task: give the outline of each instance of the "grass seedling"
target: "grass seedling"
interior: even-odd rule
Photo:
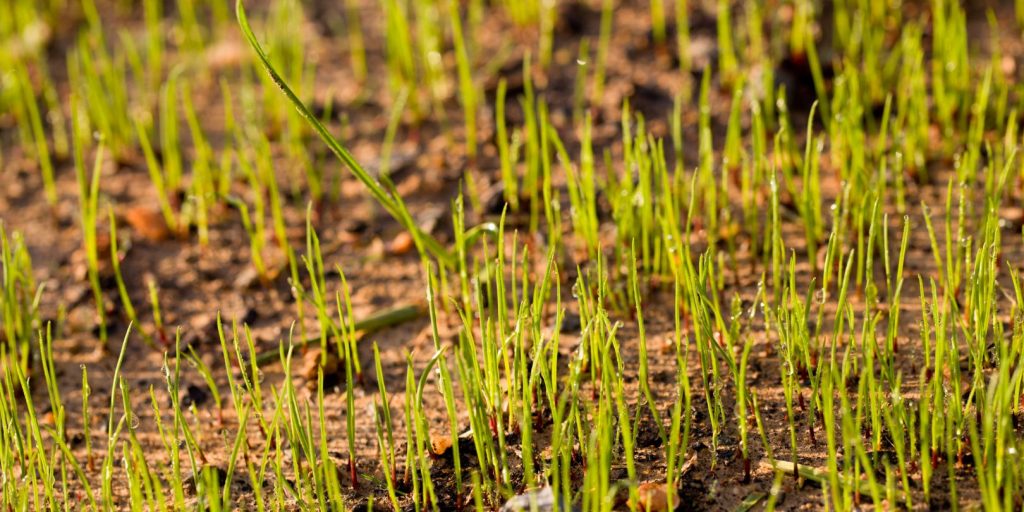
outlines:
[[[666,454],[666,496],[673,496],[678,488],[678,477],[676,472],[682,468],[681,462],[685,457],[688,449],[692,423],[692,415],[691,411],[692,395],[687,365],[689,348],[689,338],[682,335],[682,322],[681,317],[684,298],[679,280],[674,280],[673,309],[674,326],[673,335],[677,369],[677,399],[672,409]]]
[[[680,64],[680,70],[685,74],[691,70],[690,44],[689,9],[688,0],[676,0],[675,5],[676,40],[677,54]]]
[[[648,363],[647,342],[641,307],[641,296],[639,280],[637,273],[637,264],[635,247],[631,247],[631,258],[629,279],[633,294],[638,329],[639,349],[639,367],[638,376],[640,389],[646,399],[648,408],[664,444],[668,441],[665,434],[660,414],[657,409],[655,398],[650,387]]]
[[[410,37],[411,33],[408,23],[407,3],[397,0],[388,0],[382,3],[387,30],[386,50],[389,73],[389,81],[392,91],[413,90],[412,85],[416,79],[415,62],[413,52],[414,46]],[[417,110],[415,94],[412,94],[412,103],[413,111]]]
[[[666,37],[665,8],[663,0],[651,0],[650,5],[650,14],[652,25],[652,33],[655,44],[660,45],[664,44]]]
[[[319,338],[320,354],[320,365],[326,364],[328,356],[327,352],[328,338],[334,338],[339,359],[347,353],[347,349],[342,346],[347,344],[341,340],[342,333],[333,330],[334,326],[330,318],[328,306],[329,293],[326,289],[326,279],[323,260],[320,248],[319,238],[312,226],[311,206],[307,208],[306,219],[306,255],[302,257],[310,284],[310,298],[316,311],[320,331]],[[338,306],[340,315],[341,304],[339,300]],[[299,296],[300,300],[305,300],[305,296]],[[339,325],[346,325],[342,321]]]
[[[85,445],[86,459],[86,466],[90,471],[94,471],[94,457],[92,445],[91,427],[91,418],[89,406],[89,398],[91,394],[91,388],[89,384],[87,369],[83,364],[81,368],[82,372],[81,388],[82,400],[82,423],[83,441]]]
[[[109,476],[112,472],[114,461],[114,455],[118,438],[126,420],[132,420],[125,415],[120,417],[115,430],[115,408],[118,392],[111,392],[106,433],[107,433],[106,453],[101,466],[101,472]],[[120,371],[123,364],[131,331],[131,325],[126,332],[113,373],[113,379],[112,390],[120,388],[121,376]],[[109,478],[104,480],[102,491],[103,500],[108,503],[112,503],[112,482]]]
[[[318,489],[318,505],[322,508],[327,506],[344,508],[344,500],[341,494],[341,488],[337,469],[328,452],[328,446],[324,395],[323,368],[318,368],[316,401],[317,405],[317,429],[319,433],[318,443],[319,453],[319,459],[317,465],[320,472],[321,485]]]
[[[217,195],[217,176],[214,174],[220,171],[214,162],[213,152],[202,129],[201,125],[193,104],[191,87],[186,83],[181,90],[181,102],[183,106],[186,121],[189,128],[194,150],[192,165],[192,180],[190,184],[190,202],[192,213],[189,217],[193,217],[199,243],[204,247],[208,245],[209,241],[210,209],[218,200]]]
[[[249,238],[250,259],[262,282],[266,283],[270,282],[270,275],[263,258],[264,241],[265,243],[263,224],[263,209],[262,196],[257,193],[255,222],[251,216],[248,206],[238,198],[230,197],[226,198],[227,202],[235,207],[239,212],[243,226]],[[251,169],[249,175],[252,176]]]
[[[519,206],[518,177],[515,168],[516,161],[510,148],[510,144],[507,132],[505,110],[506,112],[506,101],[507,83],[505,79],[501,79],[498,86],[495,106],[496,118],[496,135],[501,167],[501,176],[504,189],[504,197],[512,212],[518,212]]]
[[[791,24],[789,35],[789,48],[790,56],[795,59],[799,59],[804,58],[805,52],[809,45],[814,44],[813,38],[811,30],[814,19],[813,4],[808,0],[793,0],[793,18]]]
[[[547,69],[551,63],[554,46],[554,35],[557,22],[557,2],[553,0],[538,0],[539,22],[539,27],[540,37],[538,55],[538,62],[542,68]]]
[[[445,350],[441,345],[438,328],[437,311],[434,299],[437,288],[437,279],[431,267],[427,266],[424,270],[426,274],[428,286],[427,295],[427,308],[430,315],[432,337],[438,361],[438,385],[443,397],[448,416],[452,455],[455,467],[456,491],[456,501],[461,503],[463,490],[462,485],[461,461],[459,445],[459,432],[457,413],[451,376],[447,364],[447,360],[444,354]],[[419,392],[422,395],[422,380]]]
[[[400,507],[396,490],[397,476],[397,464],[395,443],[389,398],[384,380],[384,374],[378,346],[374,342],[374,361],[377,378],[379,397],[379,401],[375,403],[375,424],[377,435],[377,443],[382,473],[384,474],[387,487],[388,496],[392,506],[397,509]]]
[[[590,46],[590,39],[585,38],[581,40],[576,60],[576,75],[573,88],[572,111],[572,120],[574,128],[582,125],[584,114],[584,106],[587,100],[587,86],[589,74]]]
[[[348,325],[347,329],[339,333],[342,338],[338,340],[340,352],[339,356],[344,358],[346,386],[346,403],[347,407],[346,424],[348,439],[349,461],[349,474],[352,487],[357,489],[358,483],[356,470],[355,447],[356,440],[355,431],[354,373],[361,382],[361,370],[359,365],[354,328],[354,318],[348,285],[343,272],[338,268],[342,281],[342,290],[336,293],[336,306],[340,325]],[[342,297],[344,297],[345,312],[347,316],[343,316],[342,305]]]
[[[611,39],[613,24],[614,0],[602,0],[599,38],[595,65],[591,99],[591,103],[595,105],[599,105],[604,95],[605,79],[608,56],[610,49]]]
[[[26,68],[22,65],[16,68],[19,83],[17,88],[22,95],[23,114],[27,116],[27,122],[31,127],[31,133],[35,148],[35,153],[41,173],[46,200],[52,209],[56,208],[58,199],[54,175],[54,167],[50,153],[49,144],[44,129],[42,118],[36,96]]]
[[[345,30],[348,36],[348,47],[350,66],[357,81],[363,82],[367,79],[368,70],[363,25],[359,15],[359,5],[353,0],[346,0],[345,5]]]
[[[95,160],[91,174],[87,176],[82,160],[83,144],[82,136],[78,135],[76,139],[76,175],[79,187],[79,207],[83,237],[83,246],[86,256],[87,273],[95,304],[97,321],[101,341],[107,341],[107,324],[105,303],[100,282],[99,267],[99,246],[97,230],[97,220],[99,204],[99,186],[104,153],[104,145],[99,145],[96,151]],[[76,128],[75,133],[81,133]]]
[[[159,205],[164,221],[172,232],[180,232],[172,201],[174,192],[168,185],[161,165],[157,158],[145,129],[137,118],[134,122],[137,136],[145,158],[150,178],[156,190]]]
[[[583,242],[588,259],[594,261],[600,248],[599,233],[600,225],[597,215],[597,206],[595,168],[591,137],[591,116],[587,114],[580,143],[580,167],[577,171],[563,144],[553,127],[549,127],[549,132],[562,166],[569,178],[568,186],[574,231]]]
[[[749,433],[748,402],[755,407],[755,414],[757,414],[756,403],[753,399],[753,395],[747,384],[747,374],[748,360],[753,344],[752,339],[748,337],[744,344],[735,376],[736,398],[736,413],[739,424],[740,440],[740,447],[743,461],[744,481],[750,482],[751,478],[751,463],[748,442]]]
[[[147,81],[151,90],[158,90],[163,72],[165,48],[164,35],[161,25],[163,14],[162,2],[158,0],[143,0],[143,13],[146,30],[146,43]]]
[[[5,224],[0,220],[0,267],[2,278],[2,294],[0,294],[0,319],[3,325],[3,350],[6,356],[11,357],[24,372],[28,371],[31,353],[30,346],[34,331],[37,330],[39,299],[43,287],[36,287],[31,258],[24,238],[18,231],[8,235]]]
[[[379,173],[381,176],[390,177],[391,155],[394,141],[406,107],[406,103],[410,95],[410,90],[408,86],[401,90],[397,99],[392,107],[381,151],[381,161]]]
[[[121,255],[119,251],[117,226],[114,213],[112,208],[108,206],[108,210],[110,237],[110,252],[111,264],[115,280],[117,284],[118,292],[125,315],[131,324],[138,325],[139,321],[138,317],[127,288],[121,269]],[[147,335],[143,334],[145,340],[148,344],[152,344],[152,339]]]
[[[716,9],[718,51],[719,69],[724,83],[728,84],[737,78],[738,68],[739,67],[736,56],[732,37],[733,31],[731,17],[730,13],[731,9],[728,0],[718,0]]]
[[[146,283],[149,293],[149,300],[152,311],[152,316],[154,324],[154,328],[162,344],[166,347],[170,346],[170,341],[164,328],[163,317],[161,313],[158,287],[155,279],[149,278]]]

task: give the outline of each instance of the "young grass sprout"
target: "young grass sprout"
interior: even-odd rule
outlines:
[[[985,14],[958,1],[734,1],[346,0],[331,6],[294,0],[236,1],[234,23],[225,2],[93,0],[8,0],[0,23],[0,510],[553,510],[659,512],[694,509],[1021,509],[1023,505],[1024,293],[1019,262],[1024,238],[1020,49],[1008,40],[1024,24],[1024,1],[992,6]],[[115,355],[107,337],[123,337]]]

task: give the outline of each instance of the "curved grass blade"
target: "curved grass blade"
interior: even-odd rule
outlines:
[[[273,81],[331,150],[345,165],[367,188],[376,201],[408,230],[416,231],[428,251],[447,265],[454,263],[454,257],[440,242],[411,223],[404,220],[399,212],[400,198],[387,192],[375,178],[368,173],[318,119],[295,94],[273,66],[253,32],[248,22],[242,0],[236,0],[236,16],[244,36],[257,55],[260,62]]]

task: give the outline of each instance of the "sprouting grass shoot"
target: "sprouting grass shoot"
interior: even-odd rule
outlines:
[[[307,510],[664,512],[682,510],[1018,510],[1024,508],[1024,98],[1024,3],[945,0],[344,0],[4,0],[0,19],[0,510]]]

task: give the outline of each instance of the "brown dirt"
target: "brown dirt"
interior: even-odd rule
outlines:
[[[94,448],[102,450],[113,367],[127,321],[118,314],[116,288],[106,282],[106,298],[113,310],[110,341],[104,346],[97,339],[91,294],[82,275],[75,177],[69,161],[57,162],[61,205],[53,216],[44,201],[38,172],[17,146],[14,127],[3,125],[0,130],[5,165],[0,182],[0,216],[6,226],[26,233],[39,282],[44,283],[42,318],[56,321],[55,350],[60,387],[69,410],[69,437],[81,433],[81,365],[89,369]],[[211,230],[209,247],[200,247],[195,238],[162,240],[121,222],[128,251],[122,265],[129,292],[144,324],[136,327],[153,335],[146,282],[156,282],[169,337],[176,327],[218,376],[221,394],[228,395],[216,334],[215,315],[249,324],[261,351],[286,340],[297,315],[286,275],[265,286],[238,277],[251,273],[247,238],[236,212],[226,209]],[[309,148],[329,176],[340,181],[338,198],[327,201],[317,224],[327,268],[340,264],[347,276],[357,317],[423,298],[424,284],[415,254],[395,255],[385,249],[401,228],[369,203],[360,185],[343,172],[319,143],[310,141]],[[652,133],[668,138],[673,96],[696,87],[695,77],[681,75],[674,60],[651,45],[645,1],[617,7],[605,102],[595,108],[595,146],[621,153],[618,117],[623,98],[645,115]],[[480,190],[488,191],[500,181],[489,112],[481,118],[482,152],[475,168],[470,167],[458,144],[445,137],[442,124],[429,121],[416,129],[402,126],[394,153],[402,161],[393,167],[397,184],[417,219],[435,224],[434,232],[442,239],[450,238],[449,206],[464,172],[472,172]],[[371,342],[380,345],[385,381],[396,405],[404,401],[405,353],[410,352],[421,369],[432,351],[429,325],[424,318],[374,334],[360,343],[360,358],[366,365],[365,383],[356,389],[356,410],[346,411],[342,384],[329,389],[327,408],[332,453],[341,467],[346,467],[345,414],[357,414],[358,468],[365,485],[354,491],[343,478],[350,505],[374,500],[376,509],[389,507],[381,486],[365,484],[379,477],[373,426],[368,413],[376,394]],[[336,2],[321,1],[309,7],[310,62],[317,66],[316,102],[322,105],[330,94],[349,119],[341,138],[368,167],[376,167],[390,104],[382,72],[362,88],[355,87],[345,52],[329,22],[338,16]],[[770,489],[772,472],[756,468],[751,482],[743,483],[737,432],[727,428],[719,450],[717,467],[711,469],[710,431],[701,397],[696,389],[693,448],[698,460],[683,480],[684,510],[732,510],[749,494]],[[552,71],[536,77],[557,126],[564,131],[569,125],[577,48],[581,36],[597,42],[599,10],[572,1],[563,10]],[[147,393],[151,386],[167,422],[169,405],[162,368],[166,356],[133,334],[123,374],[131,386],[141,443],[155,454],[163,454]],[[788,452],[788,433],[776,359],[762,325],[751,324],[741,334],[758,339],[751,358],[750,381],[762,401],[768,435],[777,454]],[[652,386],[662,415],[667,417],[675,397],[675,363],[670,348],[672,329],[669,292],[655,289],[645,300],[645,321],[651,349]],[[499,14],[487,18],[479,34],[479,56],[502,55],[501,74],[509,78],[509,125],[519,124],[522,116],[516,101],[523,49],[534,47],[535,34],[509,28],[509,21]],[[252,57],[233,27],[218,38],[216,58],[227,63],[212,76],[192,86],[215,150],[227,139],[221,128],[222,107],[216,76],[237,79],[237,63]],[[155,193],[141,161],[107,161],[103,167],[102,202],[123,209],[155,204]],[[230,404],[225,403],[226,426],[219,428],[211,399],[204,400],[187,414],[212,465],[222,465],[236,428]],[[899,358],[908,375],[914,375],[917,273],[931,274],[928,240],[915,235],[908,256],[906,346]],[[748,308],[761,270],[760,262],[744,252],[747,242],[740,240],[742,263],[723,297],[739,294]],[[713,64],[714,22],[712,10],[698,9],[691,17],[696,53],[694,62]],[[663,479],[664,465],[657,437],[643,434],[637,460],[641,481]],[[819,508],[821,490],[786,478],[781,509]],[[637,402],[635,323],[625,317],[628,326],[621,331],[630,393]],[[380,19],[367,6],[363,18],[371,64],[383,62]],[[289,232],[295,247],[302,247],[306,197],[300,192],[287,206]],[[58,80],[63,74],[62,46],[82,19],[74,13],[57,32],[51,68]],[[684,110],[686,164],[696,164],[696,106],[689,102]],[[824,465],[824,446],[811,444],[801,424],[801,464]],[[716,131],[722,131],[727,121],[730,93],[715,88],[713,104]],[[439,432],[447,423],[440,397],[431,386],[426,397],[433,427]],[[130,27],[142,26],[138,13],[116,14],[107,2],[98,2],[108,22]],[[923,199],[935,205],[945,187],[926,185],[909,191],[908,205]],[[455,141],[461,141],[461,115],[455,97],[445,102]],[[252,497],[242,474],[235,477],[237,505],[245,509]],[[197,372],[186,368],[181,388],[206,389]],[[450,339],[458,329],[456,315],[443,316],[441,338]],[[942,471],[937,471],[936,500],[927,508],[945,508]],[[787,245],[800,251],[802,230],[788,225]],[[562,335],[562,352],[567,355],[578,342],[578,332]],[[277,364],[266,369],[264,385],[280,382],[281,370]],[[968,502],[975,491],[966,472],[958,490]],[[492,105],[497,79],[485,79],[488,103]],[[763,454],[759,442],[753,442],[751,455],[755,468]],[[392,407],[398,433],[404,431],[401,407]],[[250,444],[259,446],[263,438],[257,429],[250,427]],[[276,163],[287,170],[288,157],[276,150]],[[890,232],[898,244],[899,224],[893,220]],[[45,390],[37,386],[37,404],[45,403]],[[115,485],[119,498],[127,500],[127,489]],[[337,276],[331,276],[328,290],[339,287]],[[562,299],[573,308],[567,285]],[[916,227],[921,226],[919,213],[910,214]],[[99,484],[100,474],[90,474],[94,488]],[[1006,259],[1019,262],[1019,246],[1016,251]],[[612,472],[625,478],[625,469],[617,466]],[[451,473],[438,461],[442,477]],[[799,268],[805,283],[810,269]],[[253,19],[262,9],[251,5]],[[798,112],[793,125],[804,124]],[[85,458],[81,444],[75,455]]]

